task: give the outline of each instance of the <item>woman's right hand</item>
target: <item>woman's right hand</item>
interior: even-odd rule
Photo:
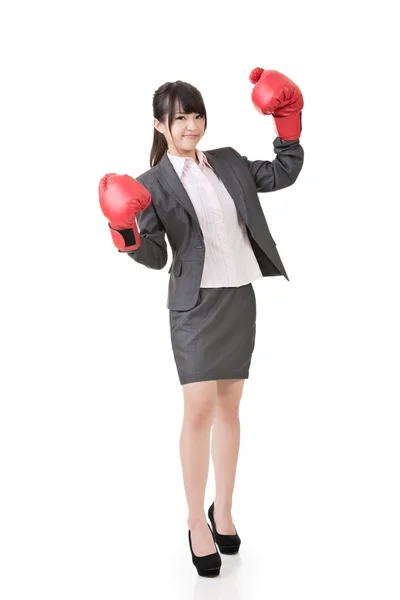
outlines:
[[[98,190],[101,210],[109,222],[109,226],[114,245],[121,251],[129,252],[137,249],[140,245],[140,236],[136,222],[136,215],[147,208],[151,202],[151,194],[145,187],[133,178],[128,175],[118,175],[114,173],[107,173],[100,181]]]

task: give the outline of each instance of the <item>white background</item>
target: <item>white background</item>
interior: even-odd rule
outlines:
[[[185,3],[81,2],[7,2],[1,8],[1,278],[0,551],[2,600],[172,598],[176,600],[375,599],[398,600],[400,594],[399,385],[399,189],[398,66],[395,62],[396,21],[387,2],[305,2]],[[272,118],[258,114],[252,105],[249,74],[255,66],[282,71],[299,85],[304,95],[303,127],[304,167],[294,187],[259,197],[291,282],[280,276],[254,282],[257,301],[257,337],[251,370],[241,402],[241,444],[232,515],[242,540],[240,556],[224,558],[220,577],[212,581],[196,576],[187,541],[187,513],[178,448],[184,402],[170,345],[167,297],[169,259],[164,271],[150,270],[116,251],[98,203],[97,184],[106,172],[128,173],[134,177],[147,170],[153,133],[152,95],[165,81],[186,80],[201,90],[208,113],[208,129],[198,148],[205,150],[230,145],[251,160],[274,159]],[[213,501],[214,483],[211,462],[205,509]]]

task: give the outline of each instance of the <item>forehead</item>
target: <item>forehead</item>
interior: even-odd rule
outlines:
[[[178,102],[175,102],[174,109],[174,115],[181,114],[189,114],[189,113],[184,112],[182,104]]]
[[[196,113],[187,113],[182,111],[178,111],[173,113],[174,115],[181,114],[198,114]]]

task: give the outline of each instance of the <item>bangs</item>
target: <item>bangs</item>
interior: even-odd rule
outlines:
[[[200,94],[194,92],[192,85],[190,86],[184,82],[178,80],[173,86],[167,99],[165,108],[168,113],[168,126],[170,129],[170,125],[173,120],[174,113],[178,111],[188,114],[193,113],[197,113],[206,117],[206,111],[203,99]],[[175,106],[177,107],[175,111]]]

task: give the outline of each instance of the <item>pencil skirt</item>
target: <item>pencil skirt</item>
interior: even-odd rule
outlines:
[[[239,287],[200,288],[197,303],[193,308],[187,311],[170,310],[170,333],[173,352],[179,379],[181,385],[194,382],[223,379],[247,379],[255,344],[256,330],[256,299],[253,287],[250,283]]]

